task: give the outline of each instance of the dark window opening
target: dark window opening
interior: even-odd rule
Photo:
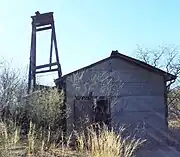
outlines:
[[[101,99],[96,101],[95,112],[95,123],[101,124],[99,125],[102,126],[104,124],[108,126],[109,128],[110,124],[110,110],[109,101],[106,99]]]

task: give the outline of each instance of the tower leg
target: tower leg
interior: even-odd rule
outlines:
[[[58,53],[57,43],[55,31],[54,22],[52,25],[52,31],[54,40],[55,52],[56,56],[56,60],[58,64],[58,77],[60,78],[62,75],[61,66],[60,65]]]

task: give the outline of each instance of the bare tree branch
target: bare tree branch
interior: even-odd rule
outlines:
[[[178,48],[174,46],[160,46],[159,49],[152,50],[148,49],[143,49],[138,46],[137,51],[137,56],[138,58],[146,63],[151,64],[151,65],[160,68],[161,66],[161,69],[178,77],[177,78],[176,80],[168,81],[166,86],[168,94],[168,101],[169,113],[170,117],[176,115],[176,117],[180,117],[180,108],[178,107],[180,103],[180,101],[179,97],[180,97],[179,91],[180,83],[179,85],[180,78],[179,80],[180,72],[180,52]]]

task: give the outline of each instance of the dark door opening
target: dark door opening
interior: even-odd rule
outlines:
[[[102,126],[104,124],[108,126],[109,128],[110,126],[110,107],[108,99],[100,99],[96,101],[95,112],[95,123],[101,124],[99,125]]]

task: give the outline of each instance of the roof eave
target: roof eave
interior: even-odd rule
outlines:
[[[169,74],[165,74],[164,76],[166,81],[170,81],[178,79],[176,78],[178,77],[174,75],[167,73]]]
[[[82,70],[84,70],[88,68],[93,67],[93,66],[108,60],[112,58],[120,58],[125,60],[131,63],[135,64],[144,68],[151,71],[158,73],[164,77],[165,81],[171,81],[176,79],[177,78],[176,76],[166,72],[160,69],[154,67],[148,64],[136,59],[130,57],[119,53],[118,51],[112,51],[112,54],[108,57],[92,64],[84,67],[80,69],[74,71],[65,75],[60,79],[59,78],[55,80],[55,83],[57,83],[61,80],[63,79],[64,80],[69,76],[74,73],[78,72]]]

